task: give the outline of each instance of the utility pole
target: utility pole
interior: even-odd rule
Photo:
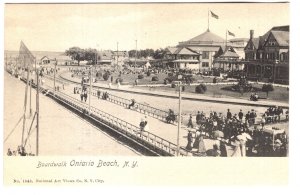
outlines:
[[[30,78],[29,85],[30,85],[30,117],[32,116],[32,106],[31,106],[31,99],[33,99],[31,98],[31,94],[32,94],[32,80]],[[31,78],[31,77],[30,77]]]
[[[54,90],[53,94],[54,92],[54,96],[55,98],[56,84],[56,68],[57,62],[55,57],[54,71]]]
[[[36,137],[36,156],[40,155],[39,154],[39,72],[37,68],[36,67],[36,57],[35,60],[35,66],[37,81],[36,96],[36,118],[37,116],[36,123],[36,130],[37,128]]]
[[[137,40],[135,40],[136,45],[134,46],[136,46],[135,49],[135,63],[134,67],[136,67],[137,53]]]
[[[117,68],[118,66],[118,45],[119,43],[117,41]]]
[[[177,156],[179,156],[180,147],[179,140],[180,135],[181,123],[181,87],[182,83],[183,82],[179,81],[179,108],[178,121],[178,125],[177,140]]]

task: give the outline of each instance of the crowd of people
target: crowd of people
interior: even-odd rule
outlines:
[[[199,111],[196,116],[196,123],[197,125],[195,135],[195,137],[190,130],[187,136],[187,144],[186,149],[190,151],[195,147],[199,153],[199,140],[203,137],[211,139],[216,139],[218,138],[221,143],[215,145],[212,153],[215,154],[219,153],[220,156],[227,156],[227,154],[225,155],[224,145],[234,146],[235,149],[233,153],[234,156],[287,156],[287,136],[285,132],[279,134],[274,137],[269,133],[271,132],[264,131],[265,123],[273,123],[281,121],[281,116],[284,110],[280,107],[269,107],[264,114],[263,112],[262,120],[258,122],[256,113],[253,109],[244,114],[242,110],[235,114],[233,114],[228,108],[226,115],[212,111],[207,115]],[[194,116],[190,115],[187,125],[188,128],[194,128],[193,117]],[[288,109],[286,112],[286,120],[288,120]]]
[[[18,146],[17,150],[12,150],[9,148],[8,147],[7,156],[34,156],[34,154],[26,152],[25,148],[22,146]]]

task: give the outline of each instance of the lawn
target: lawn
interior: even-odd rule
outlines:
[[[205,94],[203,94],[207,96],[218,97],[238,98],[245,99],[249,99],[251,92],[244,93],[243,95],[237,92],[225,90],[221,89],[229,85],[207,85],[207,90]],[[260,97],[269,100],[283,102],[288,102],[289,100],[289,92],[286,88],[280,87],[275,87],[274,85],[274,90],[273,92],[269,92],[268,97],[268,99],[265,92],[259,91],[257,93]],[[169,91],[174,91],[179,89],[177,88],[172,88],[169,86],[165,86],[163,87],[156,87],[156,90]],[[185,93],[195,93],[195,87],[197,86],[190,86],[186,85],[185,88]],[[253,84],[253,87],[256,87],[261,89],[262,86],[258,84]],[[146,87],[140,87],[143,88],[148,88]]]
[[[208,96],[217,97],[223,97],[234,98],[249,99],[251,92],[244,93],[243,95],[238,92],[223,90],[222,88],[230,86],[228,85],[207,85],[207,90],[204,95]],[[274,86],[274,91],[270,92],[267,97],[266,92],[258,91],[257,93],[259,96],[261,98],[274,101],[285,102],[289,102],[289,92],[286,88]],[[145,73],[143,79],[138,79],[138,85],[151,84],[164,84],[164,79],[168,77],[168,73],[163,73],[153,74],[153,73],[148,77]],[[133,85],[139,74],[138,73],[132,74],[123,74],[119,77],[117,72],[112,73],[114,84],[117,78],[121,78],[123,79],[123,84]],[[209,77],[203,77],[200,75],[194,75],[193,77],[196,82],[212,82],[213,78]],[[177,88],[172,88],[168,85],[168,86],[158,87],[154,88],[157,90],[168,91],[174,91],[179,89]],[[185,87],[185,93],[195,93],[195,86],[191,86],[187,85]],[[106,84],[111,81],[111,77],[106,81],[103,80],[103,77],[99,77],[97,81],[99,83],[104,83]],[[261,89],[262,85],[254,84],[251,86]],[[153,76],[158,76],[158,81],[152,81]],[[148,89],[148,87],[142,86],[138,88]],[[82,76],[76,76],[81,77]]]

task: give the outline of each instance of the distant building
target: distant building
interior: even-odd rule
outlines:
[[[97,64],[102,64],[102,65],[106,64],[108,65],[112,65],[113,61],[113,52],[110,50],[106,50],[102,51],[99,51],[97,54]]]
[[[56,61],[54,58],[50,58],[47,56],[43,56],[40,60],[39,64],[42,65],[54,65]]]
[[[273,82],[284,83],[288,84],[289,80],[289,26],[278,26],[271,29],[262,36],[254,38],[254,32],[252,29],[250,32],[250,38],[245,48],[245,69],[247,77],[250,79],[258,80],[266,82]]]
[[[232,71],[230,72],[236,71],[240,71],[244,70],[244,63],[245,55],[244,48],[247,44],[249,39],[247,38],[237,38],[233,39],[230,39],[227,44],[225,47],[225,45],[220,47],[219,51],[216,53],[214,57],[213,68],[220,69],[221,72],[225,72]]]
[[[129,59],[129,56],[127,51],[113,51],[112,54],[112,61],[113,59],[112,63],[115,65],[123,65],[125,61]]]
[[[202,71],[209,71],[213,68],[222,66],[221,61],[227,60],[232,58],[233,60],[240,59],[244,59],[244,48],[246,44],[248,39],[241,38],[228,40],[226,45],[226,40],[208,30],[203,33],[187,41],[181,42],[175,47],[171,47],[167,48],[165,56],[163,60],[164,66],[172,67],[180,69],[188,69]],[[215,57],[219,57],[223,54],[220,61],[215,61]],[[226,67],[229,67],[227,63]],[[229,56],[232,54],[234,56]],[[238,57],[235,55],[237,53]],[[228,47],[224,46],[227,45]]]
[[[51,58],[47,56],[43,56],[42,59],[41,57],[38,63],[41,65],[55,65],[56,62],[58,66],[59,65],[73,65],[75,63],[74,60],[73,60],[68,56],[62,55],[59,55],[55,56],[55,58]]]

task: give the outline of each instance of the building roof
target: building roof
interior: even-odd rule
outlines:
[[[208,42],[223,43],[224,41],[224,39],[217,35],[213,33],[208,30],[203,33],[187,41],[190,42]]]
[[[194,46],[196,47],[188,47],[189,49],[195,51],[195,52],[204,51],[214,52],[219,50],[220,46],[210,46],[212,47],[206,46],[201,46],[203,47],[199,46]]]
[[[190,62],[194,62],[192,63],[199,62],[198,60],[188,59],[178,59],[173,61],[174,62],[184,62],[182,63],[187,62],[187,63]]]
[[[289,32],[289,25],[284,25],[286,26],[276,26],[271,29],[271,30],[278,31],[285,31]]]
[[[127,51],[113,51],[113,53],[112,51],[113,55],[118,56],[116,55],[120,56],[124,55],[127,56]]]
[[[239,55],[237,53],[229,51],[227,51],[220,56],[220,57],[227,58],[239,58]]]
[[[250,39],[248,38],[232,38],[234,39],[230,39],[227,41],[232,42],[246,42]]]
[[[188,48],[183,47],[183,48],[178,49],[175,53],[175,54],[186,55],[199,55],[197,52]]]
[[[252,41],[253,44],[256,49],[258,49],[260,40],[260,38],[253,38]]]
[[[167,50],[172,54],[174,54],[178,48],[176,47],[168,47]]]
[[[280,46],[289,46],[289,32],[285,31],[271,31],[271,32],[274,36],[274,37],[279,45]]]

